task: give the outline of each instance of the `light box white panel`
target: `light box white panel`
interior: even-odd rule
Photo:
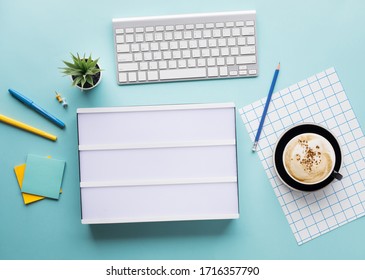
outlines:
[[[82,219],[83,223],[104,223],[127,222],[152,221],[180,220],[211,219],[217,219],[238,218],[238,200],[237,187],[235,183],[225,183],[223,184],[202,184],[180,185],[118,187],[86,188],[81,188],[82,210]]]
[[[88,145],[132,143],[134,144],[143,143],[175,142],[190,141],[204,141],[212,139],[218,140],[235,139],[235,116],[233,108],[215,108],[208,109],[152,111],[122,112],[92,113],[84,113],[78,115],[79,129],[79,145]]]
[[[231,219],[239,217],[238,200],[235,117],[235,108],[233,103],[225,104],[198,104],[128,107],[77,109],[78,117],[80,180],[82,209],[82,223],[88,223],[140,222],[153,221],[211,219]]]
[[[80,163],[81,165],[80,174],[82,182],[130,180],[136,179],[141,180],[153,179],[194,178],[219,177],[237,176],[236,165],[236,151],[235,146],[213,146],[211,147],[197,147],[144,149],[118,150],[84,151],[80,151]]]

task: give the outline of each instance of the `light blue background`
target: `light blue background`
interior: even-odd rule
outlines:
[[[83,107],[142,105],[176,103],[235,102],[238,108],[266,96],[276,64],[280,61],[282,66],[276,89],[277,91],[333,65],[337,71],[361,125],[365,123],[364,96],[365,34],[365,1],[308,0],[304,1],[280,0],[276,1],[194,0],[177,1],[157,0],[124,1],[18,0],[0,0],[0,64],[0,113],[21,120],[59,136],[55,143],[0,123],[0,259],[365,259],[365,218],[359,219],[298,247],[257,155],[250,152],[252,143],[238,116],[237,123],[240,190],[240,219],[229,221],[203,221],[81,226],[76,123],[76,108]],[[260,73],[259,78],[157,84],[121,87],[117,86],[111,21],[115,17],[159,15],[185,13],[225,11],[257,9],[258,46]],[[67,160],[62,193],[60,201],[46,200],[27,206],[23,204],[13,170],[14,166],[23,163],[29,153]],[[71,86],[68,77],[63,77],[58,68],[62,66],[62,60],[69,60],[69,52],[92,53],[94,57],[100,57],[100,63],[105,70],[101,84],[90,93],[82,93]],[[7,93],[9,87],[19,90],[66,122],[66,130],[61,130],[34,112],[26,108]],[[55,89],[68,99],[69,108],[65,111],[55,98]]]

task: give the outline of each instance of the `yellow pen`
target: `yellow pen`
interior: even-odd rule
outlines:
[[[21,129],[35,134],[41,136],[50,140],[55,141],[57,140],[57,137],[53,135],[31,126],[21,122],[5,116],[0,114],[0,122],[6,123],[7,124]]]

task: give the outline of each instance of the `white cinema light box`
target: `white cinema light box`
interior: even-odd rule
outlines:
[[[220,219],[235,219],[239,217],[236,144],[235,105],[231,103],[226,104],[201,104],[98,108],[83,108],[77,110],[78,125],[80,182],[81,194],[82,224],[166,221]]]

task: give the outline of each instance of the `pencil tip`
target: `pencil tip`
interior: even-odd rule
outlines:
[[[277,67],[278,71],[280,68],[280,61]]]

